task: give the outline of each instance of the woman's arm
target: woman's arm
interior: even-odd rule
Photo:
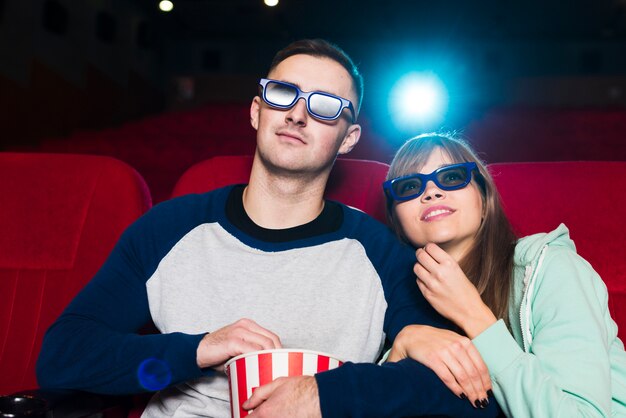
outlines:
[[[487,391],[491,389],[491,384],[485,364],[479,354],[471,343],[470,339],[455,332],[434,327],[422,326],[406,326],[395,340],[390,360],[410,357],[432,369],[457,396],[467,396],[473,405],[478,406],[487,399]],[[436,244],[427,244],[424,249],[416,250],[417,262],[414,267],[419,289],[427,302],[444,317],[464,329],[466,335],[473,336],[473,332],[478,333],[496,321],[495,317],[483,302],[475,287],[467,278],[455,260]]]
[[[531,301],[532,313],[531,331],[534,338],[527,354],[522,350],[501,321],[496,324],[474,339],[474,343],[485,360],[491,372],[495,395],[506,414],[514,417],[537,416],[565,417],[586,416],[602,417],[611,415],[611,382],[607,328],[603,318],[608,308],[606,290],[597,274],[585,261],[573,252],[563,248],[549,247],[535,289],[535,294]]]
[[[428,244],[424,249],[418,250],[415,271],[418,277],[418,285],[424,296],[440,313],[460,326],[473,341],[490,370],[496,398],[508,416],[610,416],[611,404],[610,373],[606,323],[602,320],[607,308],[606,290],[597,274],[583,259],[567,248],[549,246],[531,304],[533,315],[533,341],[529,353],[524,353],[501,321],[496,323],[496,319],[486,307],[475,289],[452,258],[434,244]]]
[[[406,327],[398,334],[385,361],[394,362],[409,357],[433,370],[446,386],[460,398],[467,399],[476,407],[485,407],[492,387],[488,369],[478,351],[469,338],[452,331],[424,325],[411,325]]]

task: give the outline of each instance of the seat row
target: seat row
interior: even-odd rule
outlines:
[[[87,283],[104,261],[125,228],[151,207],[150,191],[142,177],[129,165],[111,157],[67,154],[0,153],[0,264],[0,395],[37,388],[34,367],[45,331],[79,290]],[[567,225],[581,255],[588,260],[603,278],[609,290],[611,312],[619,326],[622,340],[626,335],[626,219],[623,215],[626,199],[622,179],[626,178],[626,162],[571,162],[499,163],[489,165],[514,228],[520,236],[552,230],[561,222]],[[369,160],[339,159],[331,173],[326,196],[363,210],[384,223],[385,217],[385,200],[381,187],[388,169],[388,164]],[[171,197],[204,192],[229,184],[247,182],[252,162],[251,156],[217,156],[191,166],[178,180]]]

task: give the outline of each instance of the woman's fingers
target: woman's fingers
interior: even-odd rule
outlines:
[[[402,329],[396,337],[390,354],[387,361],[397,361],[405,357],[409,357],[432,369],[448,388],[459,397],[466,397],[476,407],[485,407],[487,403],[487,391],[492,388],[488,371],[478,351],[469,338],[452,331],[423,325],[409,325]],[[418,285],[423,289],[423,284],[418,281]]]
[[[467,346],[467,352],[473,363],[476,369],[479,374],[485,394],[492,389],[492,384],[490,374],[488,368],[485,363],[477,348],[472,343]]]
[[[423,266],[425,270],[431,273],[435,272],[439,265],[439,264],[428,252],[421,248],[416,251],[416,258],[419,265]]]
[[[486,392],[482,395],[482,381],[474,366],[472,361],[465,351],[457,351],[444,353],[444,360],[451,373],[462,390],[472,404],[478,406],[475,401],[479,401],[486,396]]]
[[[453,258],[445,251],[435,243],[428,243],[423,247],[423,251],[431,257],[435,262],[439,264],[450,261],[453,261]]]
[[[472,404],[477,407],[486,406],[487,398],[487,390],[491,389],[491,382],[486,367],[474,345],[465,336],[453,342],[449,347],[451,349],[443,356],[450,355],[452,358],[446,358],[446,363],[458,383],[463,389]],[[481,370],[481,363],[485,370]]]
[[[459,384],[456,378],[448,366],[448,365],[443,362],[439,363],[433,364],[431,368],[444,384],[454,393],[461,398],[467,398],[466,390]]]
[[[434,285],[433,281],[435,280],[433,277],[424,266],[417,262],[414,266],[414,273],[416,274],[418,281],[418,283],[421,282],[428,288],[429,288]]]

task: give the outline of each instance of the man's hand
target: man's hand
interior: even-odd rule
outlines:
[[[313,376],[298,376],[294,377],[281,377],[269,383],[254,390],[253,394],[243,405],[244,410],[254,410],[249,416],[253,418],[274,417],[317,418],[321,418],[321,413],[317,383]]]
[[[199,345],[197,351],[197,363],[200,368],[212,367],[218,369],[228,360],[233,357],[248,352],[269,349],[274,349],[282,347],[279,337],[272,332],[262,327],[249,319],[240,319],[234,323],[226,326],[204,336]]]

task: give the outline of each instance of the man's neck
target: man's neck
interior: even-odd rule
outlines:
[[[257,167],[253,167],[249,183],[243,193],[243,203],[246,213],[255,224],[268,229],[281,229],[290,228],[308,223],[315,219],[322,211],[324,207],[323,197],[328,175],[321,174],[314,176],[279,176],[259,167],[256,163]]]

